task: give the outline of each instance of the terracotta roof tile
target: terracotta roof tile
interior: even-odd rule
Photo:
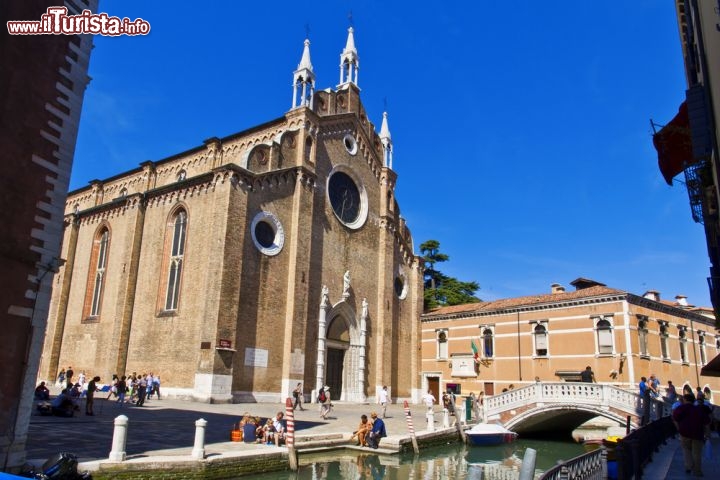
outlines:
[[[551,294],[551,293],[496,300],[492,301],[443,307],[424,313],[423,317],[446,315],[461,313],[493,311],[522,306],[526,306],[574,300],[583,298],[603,296],[617,294],[626,294],[627,292],[618,289],[610,288],[602,285],[598,285],[571,292],[567,292]]]

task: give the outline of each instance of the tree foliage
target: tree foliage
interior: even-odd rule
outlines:
[[[420,244],[420,251],[425,262],[424,277],[424,309],[427,311],[441,306],[480,302],[480,299],[474,295],[480,287],[478,283],[473,281],[465,282],[444,274],[436,268],[436,264],[444,262],[449,260],[449,255],[440,252],[440,242],[436,240],[429,240]]]

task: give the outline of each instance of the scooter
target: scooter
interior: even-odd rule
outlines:
[[[22,477],[40,480],[91,480],[91,476],[89,472],[83,472],[81,473],[77,471],[78,462],[77,458],[73,453],[62,452],[51,456],[40,468],[38,472],[33,465],[21,473]]]

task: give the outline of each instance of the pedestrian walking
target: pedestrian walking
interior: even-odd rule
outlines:
[[[383,386],[378,395],[378,402],[381,406],[382,412],[382,417],[380,418],[386,418],[386,413],[388,401],[388,395],[387,386]]]
[[[293,410],[297,409],[298,408],[301,410],[305,410],[302,405],[302,399],[303,395],[302,388],[302,383],[298,382],[297,386],[295,388],[292,393],[293,393],[294,402],[293,406]]]

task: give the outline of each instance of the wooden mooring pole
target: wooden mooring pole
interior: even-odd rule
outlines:
[[[287,427],[286,438],[286,445],[288,449],[288,459],[290,470],[295,471],[298,469],[297,454],[294,447],[294,414],[293,401],[289,396],[286,400],[286,423]]]

